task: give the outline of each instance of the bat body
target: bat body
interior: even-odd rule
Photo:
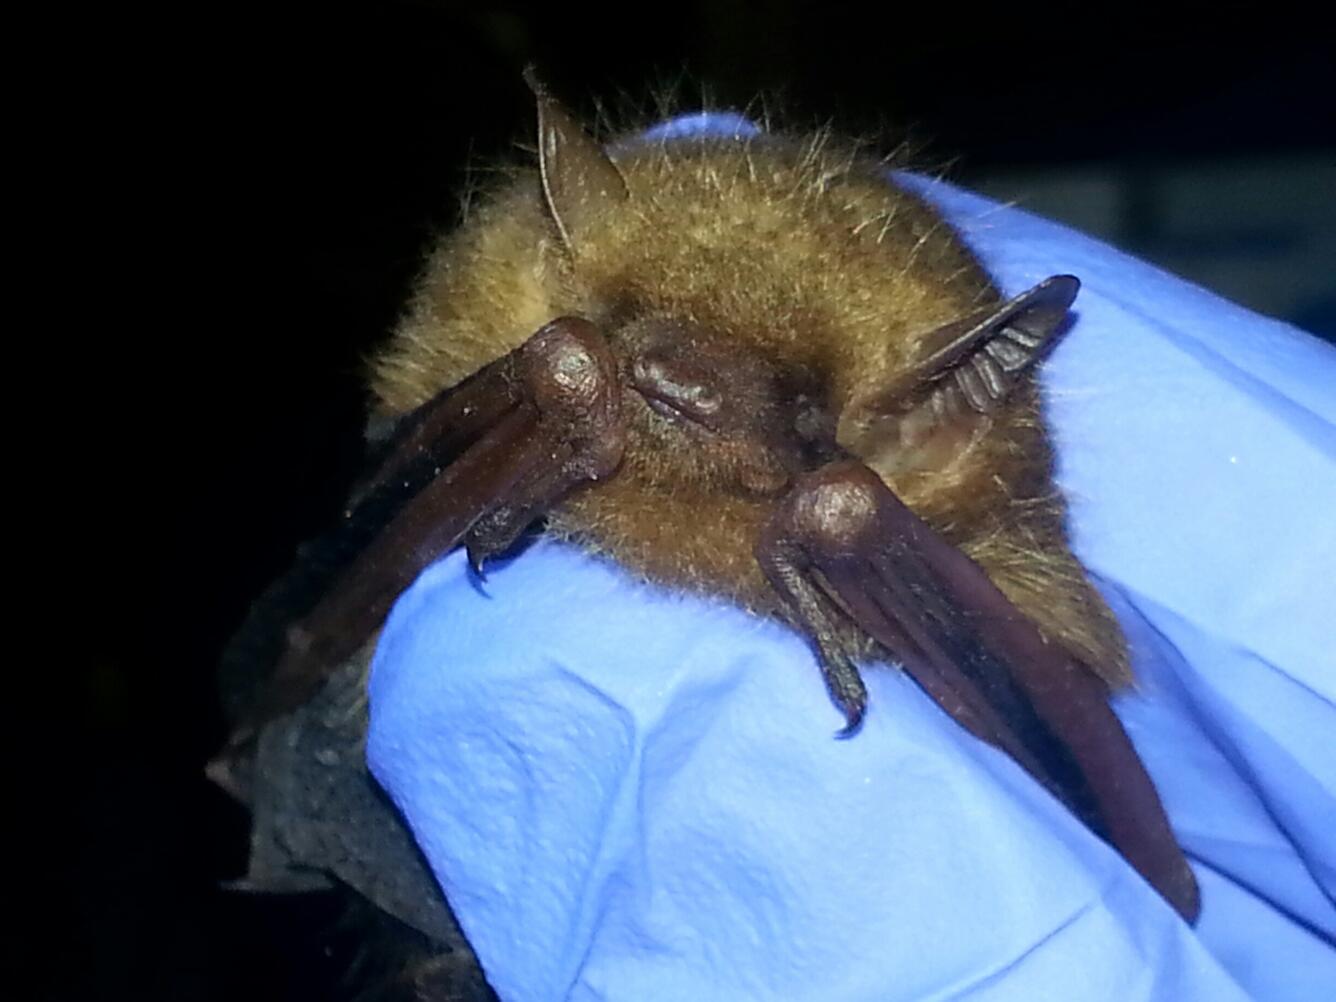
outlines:
[[[625,140],[600,148],[539,87],[539,169],[516,176],[434,251],[393,340],[373,361],[371,383],[379,417],[400,419],[398,432],[358,494],[357,512],[375,511],[383,524],[321,602],[291,630],[265,712],[301,701],[328,671],[364,643],[396,596],[429,561],[462,544],[479,570],[535,521],[659,584],[724,596],[758,614],[784,618],[806,633],[851,735],[867,707],[857,661],[896,660],[963,726],[1005,750],[1126,856],[1184,916],[1196,916],[1197,890],[1148,778],[1106,702],[1110,691],[1131,681],[1122,633],[1070,549],[1033,369],[1059,335],[1079,282],[1059,275],[1008,301],[949,227],[929,206],[892,184],[883,165],[828,136],[751,135]]]
[[[840,445],[875,469],[902,500],[980,564],[1010,599],[1048,635],[1068,645],[1113,686],[1130,681],[1120,631],[1066,544],[1063,500],[1052,484],[1051,453],[1029,379],[983,426],[965,424],[906,453],[878,407],[920,360],[928,334],[1003,300],[984,271],[935,212],[890,184],[881,163],[861,161],[824,135],[814,139],[770,137],[625,146],[615,163],[633,198],[576,230],[568,252],[531,177],[482,210],[434,256],[392,345],[376,360],[372,388],[384,414],[406,413],[520,344],[555,316],[582,315],[627,344],[658,322],[674,329],[685,353],[717,352],[715,376],[733,394],[750,359],[764,360],[776,392],[761,404],[761,421],[771,426],[794,420],[782,407],[800,396]],[[733,454],[683,423],[663,420],[632,397],[628,446],[616,477],[567,499],[550,513],[549,530],[579,539],[655,581],[724,595],[757,612],[778,612],[778,603],[754,559],[754,542],[788,473],[772,456]]]

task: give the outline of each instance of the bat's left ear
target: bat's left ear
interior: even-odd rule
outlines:
[[[987,424],[990,415],[1008,401],[1023,379],[1065,331],[1068,311],[1081,285],[1071,274],[1051,277],[1011,300],[943,326],[922,337],[919,355],[904,379],[858,403],[841,419],[839,442],[881,473],[909,469],[940,468]]]
[[[561,104],[551,97],[537,78],[532,68],[527,68],[523,76],[537,98],[540,172],[546,205],[567,249],[577,254],[582,234],[593,221],[626,201],[630,194],[621,173],[597,142],[587,134]]]

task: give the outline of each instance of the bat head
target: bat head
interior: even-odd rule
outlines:
[[[977,430],[980,419],[939,430],[941,415],[915,406],[915,391],[938,375],[922,365],[945,329],[996,296],[984,275],[939,218],[888,182],[881,167],[821,136],[803,141],[753,134],[623,143],[606,152],[531,78],[537,98],[542,209],[556,235],[553,270],[576,311],[600,324],[620,356],[633,402],[633,442],[678,459],[670,474],[767,494],[782,490],[791,475],[851,446],[860,456],[889,451],[887,471],[950,461]]]

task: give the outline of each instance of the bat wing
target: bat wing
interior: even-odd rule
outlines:
[[[762,536],[757,556],[771,582],[815,640],[829,688],[846,713],[850,731],[858,726],[866,703],[865,691],[842,636],[849,620],[886,649],[948,714],[976,735],[1008,753],[1116,849],[1187,919],[1195,918],[1199,907],[1197,887],[1150,779],[1108,701],[1104,684],[1066,650],[1051,642],[995,587],[981,568],[909,510],[871,469],[855,461],[840,461],[799,479]]]
[[[287,631],[278,666],[230,739],[232,749],[251,742],[261,724],[306,702],[333,669],[355,653],[381,623],[395,599],[429,563],[462,543],[476,568],[488,556],[506,549],[546,509],[579,484],[609,475],[619,465],[625,441],[616,363],[601,335],[585,320],[568,317],[548,323],[519,348],[442,393],[405,418],[374,473],[361,484],[334,551],[337,568],[323,597]],[[227,787],[226,769],[216,765],[212,774]]]
[[[396,598],[430,562],[463,542],[476,569],[487,555],[504,550],[536,518],[578,484],[608,476],[620,463],[626,439],[616,361],[594,325],[578,317],[561,317],[544,326],[519,348],[429,401],[402,422],[375,473],[359,486],[340,541],[332,550],[339,569],[318,604],[288,630],[279,665],[252,711],[233,735],[232,744],[249,743],[259,724],[303,703],[332,668],[354,653],[380,624]],[[591,222],[629,196],[623,179],[610,158],[546,92],[530,71],[525,73],[538,101],[539,165],[545,204],[567,250],[574,253]]]

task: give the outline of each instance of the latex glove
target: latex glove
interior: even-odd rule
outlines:
[[[1328,347],[1063,228],[932,181],[904,176],[952,220],[1009,295],[1057,272],[1082,277],[1074,326],[1042,370],[1078,556],[1092,569],[1127,629],[1141,686],[1115,704],[1156,782],[1203,889],[1202,919],[1191,929],[1119,858],[1003,756],[967,735],[896,670],[869,670],[869,715],[856,739],[833,740],[843,720],[829,701],[807,644],[793,632],[721,604],[637,585],[616,567],[547,541],[473,582],[459,552],[427,570],[393,610],[372,671],[369,763],[408,821],[503,1000],[1106,999],[1314,999],[1336,984],[1336,668],[1332,568],[1336,566],[1336,357]],[[736,121],[697,116],[663,127],[667,131],[742,130]]]

